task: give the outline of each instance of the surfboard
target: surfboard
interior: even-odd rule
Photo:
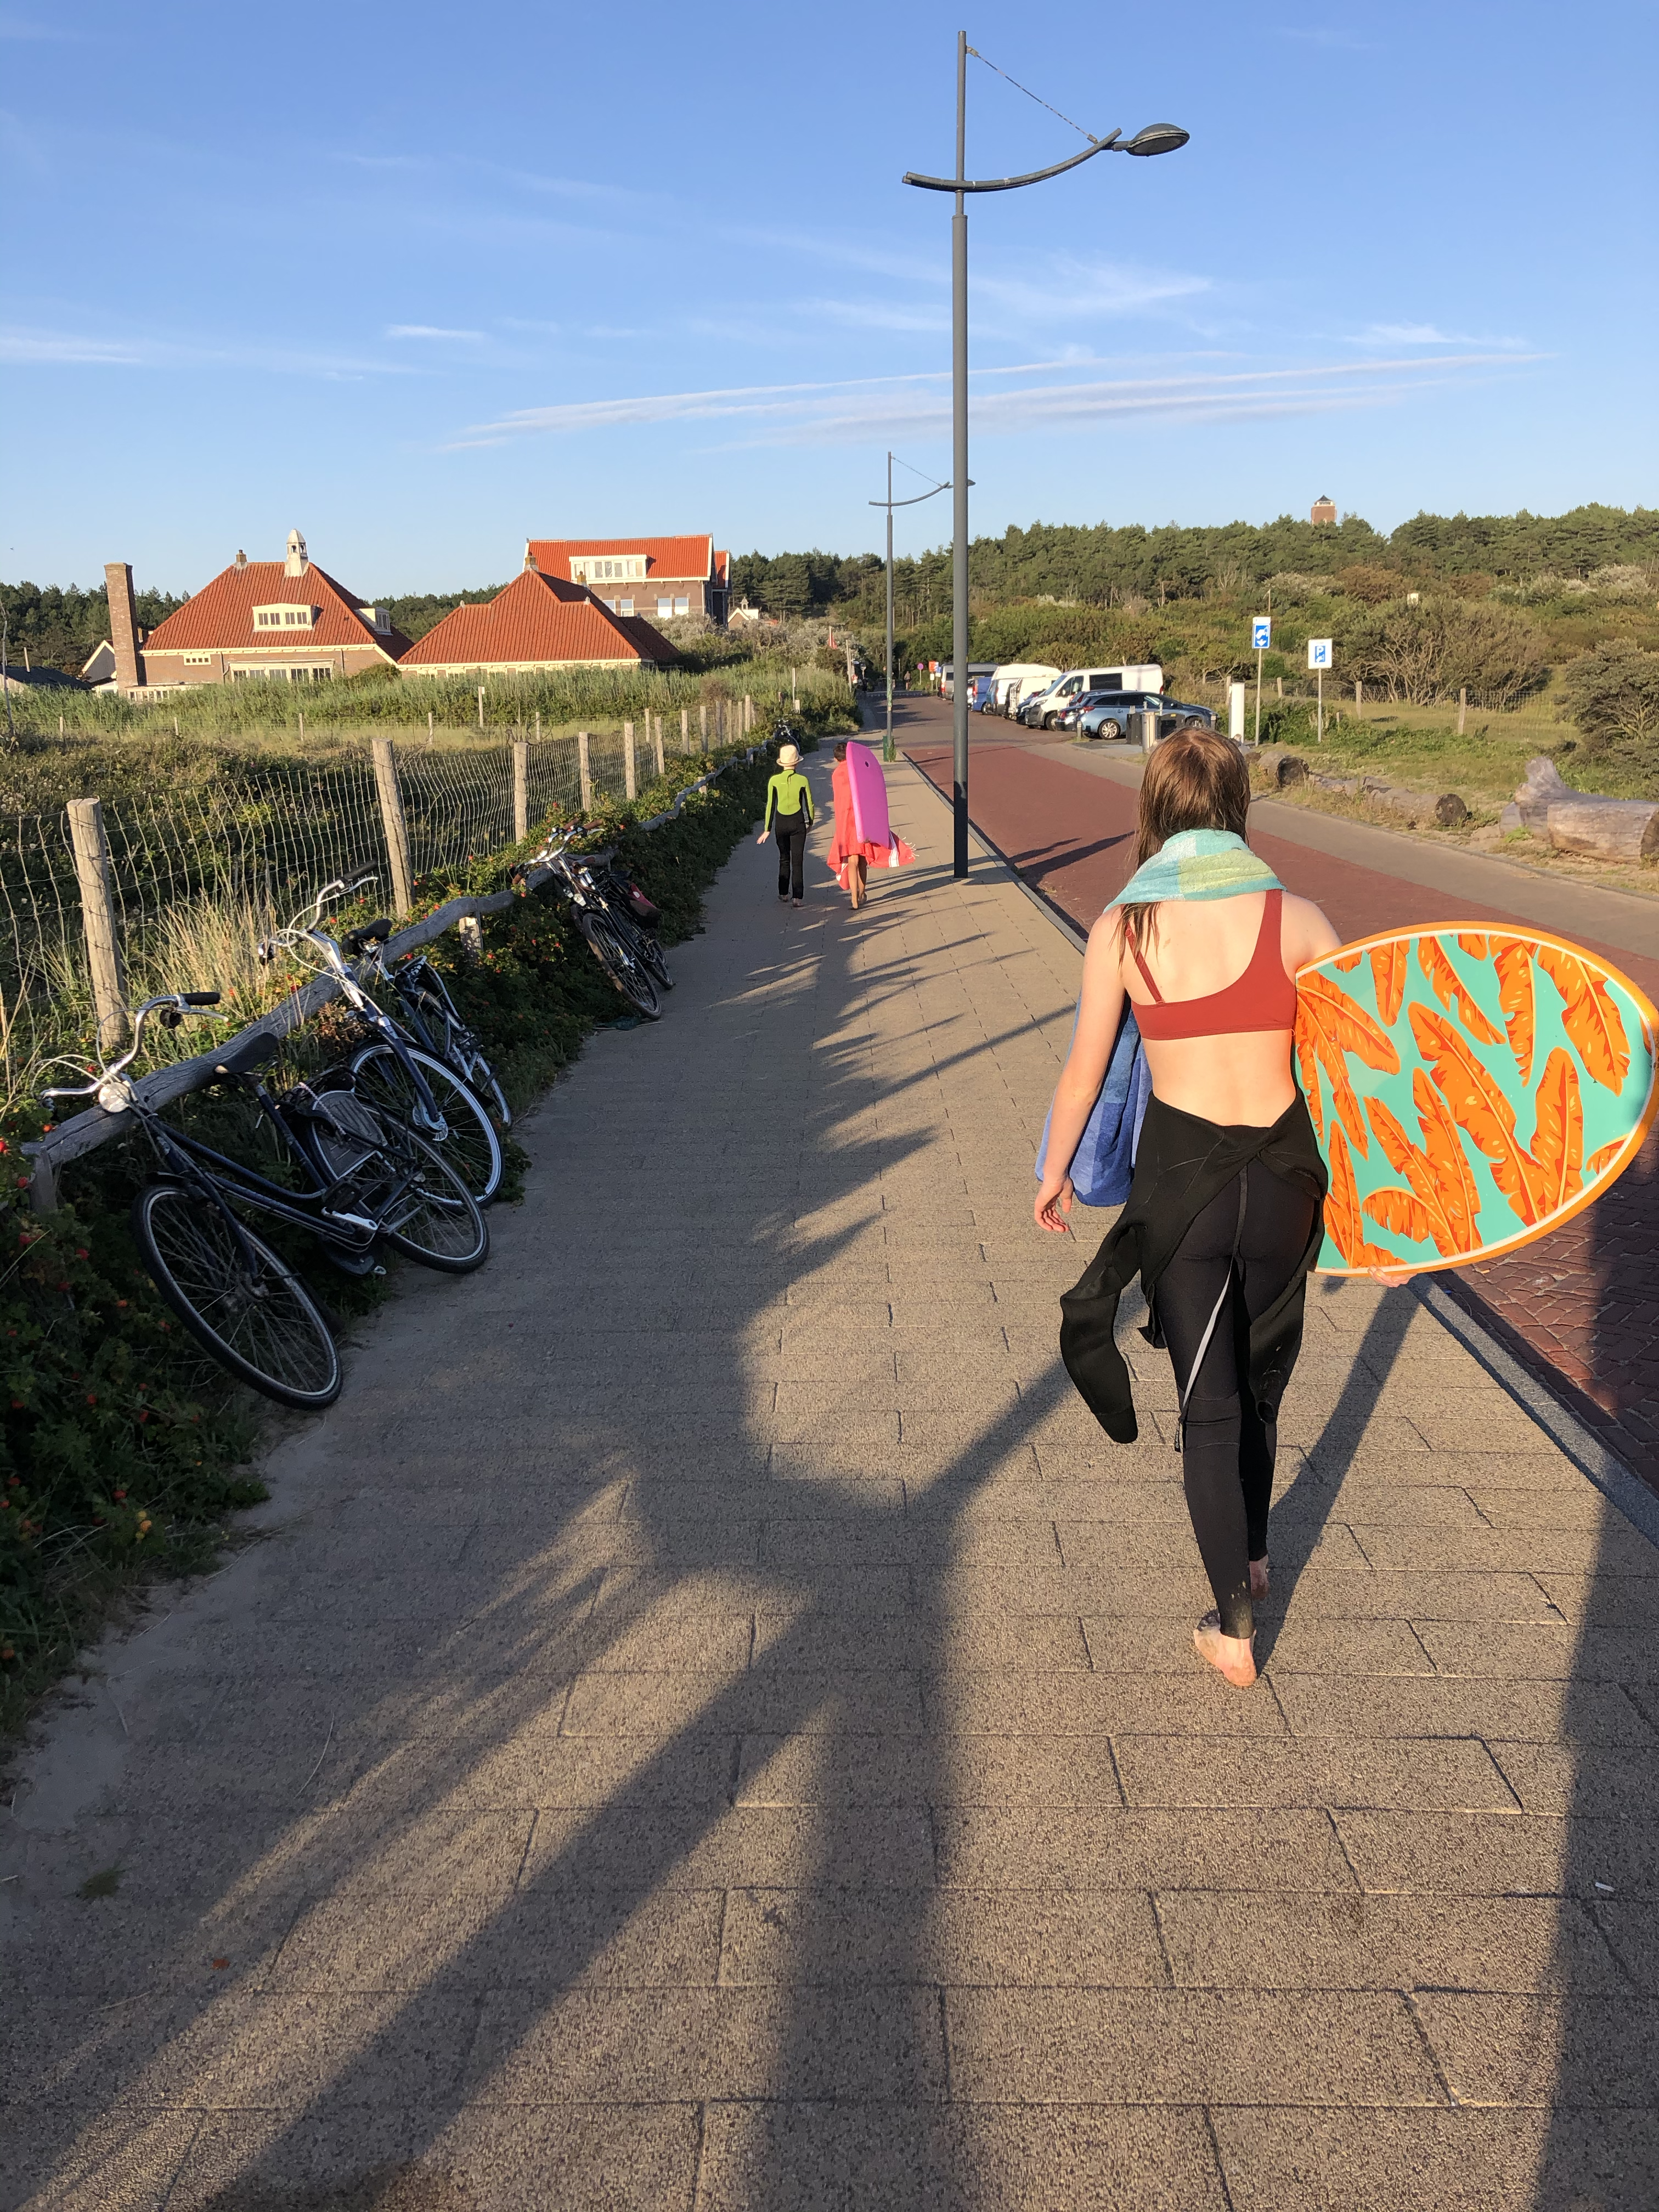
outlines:
[[[1432,1273],[1486,1259],[1549,1234],[1602,1194],[1636,1156],[1659,1110],[1655,1060],[1659,1014],[1631,980],[1578,945],[1538,932],[1452,922],[1380,934],[1346,945],[1297,971],[1297,1073],[1331,1177],[1318,1272],[1340,1275],[1388,1267]]]
[[[888,848],[892,842],[884,776],[879,762],[872,749],[849,741],[846,758],[856,836],[859,841]]]

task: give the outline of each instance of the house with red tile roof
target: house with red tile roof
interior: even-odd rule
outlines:
[[[586,585],[616,613],[659,621],[694,615],[723,627],[726,620],[730,593],[730,553],[715,548],[709,535],[566,540],[526,540],[526,565],[559,580]]]
[[[410,644],[380,607],[362,602],[308,559],[305,539],[297,530],[289,532],[284,561],[249,561],[244,553],[137,643],[127,644],[112,564],[112,626],[117,662],[131,659],[136,684],[141,694],[196,684],[246,682],[324,682],[394,665]],[[118,688],[132,689],[122,668]]]
[[[642,618],[616,613],[588,588],[528,568],[488,603],[458,605],[403,655],[398,665],[408,673],[437,677],[488,671],[519,674],[579,667],[628,668],[669,665],[678,657],[672,644]]]

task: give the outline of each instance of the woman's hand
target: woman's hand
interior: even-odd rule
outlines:
[[[1042,1181],[1035,1201],[1034,1214],[1037,1226],[1051,1233],[1065,1233],[1067,1224],[1061,1216],[1069,1214],[1073,1205],[1073,1187],[1069,1175],[1056,1175],[1051,1172]]]
[[[768,832],[763,829],[756,842],[758,846],[764,846],[768,840]]]

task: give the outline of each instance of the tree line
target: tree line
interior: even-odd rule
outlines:
[[[98,645],[110,637],[107,592],[103,584],[84,590],[78,586],[40,586],[29,580],[14,584],[0,583],[0,605],[5,610],[7,662],[14,668],[29,667],[51,669],[76,677]],[[135,593],[139,625],[152,630],[187,598],[150,587]]]
[[[1343,570],[1366,567],[1427,583],[1458,578],[1499,582],[1547,573],[1577,578],[1615,564],[1659,564],[1659,510],[1589,504],[1551,519],[1521,511],[1510,516],[1417,515],[1385,537],[1358,515],[1321,526],[1285,515],[1261,526],[1030,525],[971,541],[969,584],[975,599],[995,603],[1047,599],[1102,607],[1194,598],[1211,589],[1261,585],[1278,574],[1333,578]],[[873,553],[848,557],[814,551],[738,556],[733,561],[734,589],[770,613],[819,616],[846,607],[864,613],[883,600],[884,563]],[[902,628],[915,627],[950,607],[951,556],[945,547],[894,562],[894,589]]]

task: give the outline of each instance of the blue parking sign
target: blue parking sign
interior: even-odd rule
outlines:
[[[1253,617],[1251,629],[1251,649],[1259,651],[1269,649],[1271,643],[1271,618],[1267,617]]]

